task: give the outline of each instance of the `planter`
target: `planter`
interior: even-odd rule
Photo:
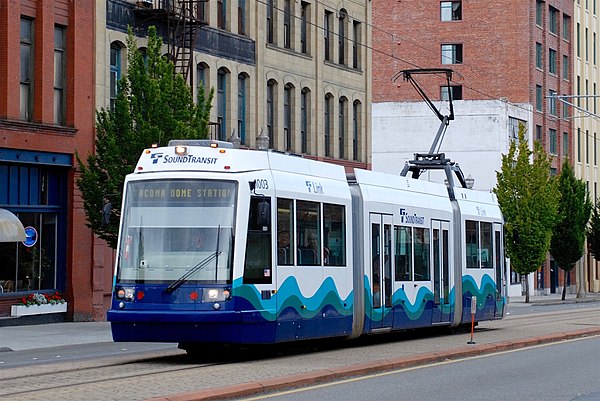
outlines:
[[[46,314],[59,313],[63,313],[67,311],[67,302],[63,303],[53,304],[31,305],[29,306],[21,305],[11,305],[11,316],[16,317],[35,315]]]

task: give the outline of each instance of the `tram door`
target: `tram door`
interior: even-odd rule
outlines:
[[[450,321],[449,307],[450,303],[449,286],[450,282],[449,255],[449,227],[450,223],[448,221],[432,220],[432,239],[433,263],[434,307],[432,317],[432,324],[441,323]]]
[[[370,255],[371,259],[370,274],[371,291],[372,297],[371,329],[386,328],[391,328],[393,324],[392,301],[393,290],[392,285],[393,281],[392,274],[392,216],[388,215],[371,213],[370,216]]]
[[[503,298],[505,294],[505,283],[504,276],[505,272],[503,239],[502,230],[502,225],[498,223],[494,223],[494,242],[495,266],[496,296],[496,317],[502,317],[504,305]]]

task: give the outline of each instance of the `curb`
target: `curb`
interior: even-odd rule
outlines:
[[[245,396],[249,396],[279,390],[307,386],[346,378],[402,369],[450,360],[455,360],[471,356],[484,355],[524,348],[537,345],[600,335],[600,327],[573,331],[556,333],[547,335],[486,344],[478,344],[425,354],[374,361],[282,377],[212,389],[176,394],[149,399],[145,401],[199,401],[220,400]]]

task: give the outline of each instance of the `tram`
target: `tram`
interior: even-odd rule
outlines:
[[[206,344],[265,344],[333,337],[355,338],[362,335],[440,325],[454,327],[471,322],[471,302],[476,302],[475,321],[500,319],[505,315],[503,219],[494,194],[446,185],[359,169],[347,175],[343,167],[273,151],[234,149],[227,142],[209,141],[172,141],[169,146],[145,149],[133,173],[126,177],[123,200],[111,307],[107,314],[114,341],[174,342],[190,352]]]

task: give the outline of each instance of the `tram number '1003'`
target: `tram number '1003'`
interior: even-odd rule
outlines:
[[[255,182],[255,189],[267,190],[269,189],[269,185],[268,180],[264,179],[256,179]]]

